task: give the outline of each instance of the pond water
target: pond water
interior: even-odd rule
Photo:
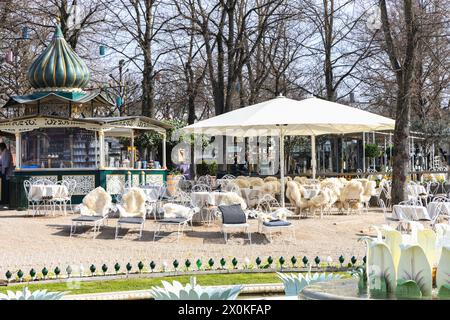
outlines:
[[[332,299],[347,300],[351,299],[364,300],[370,299],[393,300],[398,300],[400,299],[393,294],[381,295],[372,295],[366,290],[359,290],[358,285],[358,279],[343,279],[327,282],[318,283],[305,288],[300,295],[300,299]],[[432,296],[419,298],[410,298],[413,299],[430,300],[439,299],[437,296],[437,290],[433,290]],[[400,298],[404,300],[407,298]]]

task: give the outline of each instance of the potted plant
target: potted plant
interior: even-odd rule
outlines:
[[[167,185],[167,189],[170,195],[174,195],[176,191],[177,187],[180,177],[183,174],[177,169],[174,169],[170,170],[167,176],[167,182],[166,180]]]
[[[214,185],[217,178],[217,176],[218,166],[216,161],[208,162],[207,162],[203,160],[201,164],[197,164],[196,170],[197,176],[203,176],[208,175],[211,177],[211,181],[212,185]]]
[[[214,161],[209,164],[209,169],[208,167],[209,174],[211,177],[211,181],[212,185],[215,185],[217,177],[218,166],[216,161]]]
[[[380,156],[380,149],[378,145],[376,144],[366,144],[365,147],[365,156],[370,160]]]
[[[209,173],[209,165],[204,161],[203,161],[199,164],[197,164],[196,172],[198,176],[202,176],[210,174]]]

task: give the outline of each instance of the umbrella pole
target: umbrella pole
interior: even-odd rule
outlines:
[[[284,133],[283,128],[280,128],[280,174],[281,194],[281,206],[284,207],[285,207],[285,198],[284,193],[285,189],[284,178]]]
[[[313,134],[311,137],[311,156],[312,174],[312,178],[315,179],[316,179],[316,152],[315,137]]]

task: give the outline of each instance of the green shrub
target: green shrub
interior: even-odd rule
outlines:
[[[201,164],[197,164],[197,174],[198,176],[202,176],[206,175],[215,176],[217,175],[218,167],[217,163],[215,161],[210,163],[207,163],[204,161],[203,160]]]
[[[374,158],[380,156],[380,149],[378,145],[376,144],[366,144],[365,147],[365,156],[368,158]]]
[[[209,164],[209,175],[214,176],[218,175],[217,174],[218,166],[216,162],[215,161]]]
[[[204,161],[201,162],[203,163],[197,165],[196,171],[198,176],[203,176],[209,174],[209,165]]]

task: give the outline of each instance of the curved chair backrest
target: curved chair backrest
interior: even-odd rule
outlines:
[[[232,180],[237,178],[233,175],[231,174],[228,174],[224,175],[222,178],[221,176],[221,180]]]
[[[70,197],[74,194],[76,187],[77,183],[75,179],[64,179],[66,180],[58,181],[57,183],[62,185],[66,186],[66,187],[68,191],[68,196],[70,196]]]
[[[345,201],[352,200],[361,200],[361,198],[364,192],[364,188],[362,183],[359,181],[355,181],[351,181],[346,185],[344,187],[341,192],[341,200]]]
[[[306,184],[309,185],[316,185],[320,184],[320,180],[318,179],[308,179],[307,181],[306,179]]]
[[[418,197],[417,190],[413,184],[408,184],[407,187],[408,194],[409,196],[417,198]]]
[[[386,199],[391,199],[391,189],[388,185],[384,185],[382,188],[381,194],[383,194]]]
[[[389,190],[392,186],[392,180],[383,180],[383,186],[387,187]]]
[[[447,196],[439,195],[441,196],[437,196],[432,198],[432,202],[450,202],[450,200]]]
[[[206,175],[205,176],[201,176],[197,178],[196,183],[199,184],[203,184],[210,185],[211,183],[211,181],[210,176]]]
[[[439,190],[441,186],[440,182],[432,181],[427,183],[427,190],[428,194],[433,195],[435,195],[439,193]]]
[[[145,217],[146,213],[145,200],[146,202],[146,195],[142,189],[138,188],[131,188],[127,193],[123,195],[122,200],[122,206],[125,210],[127,216],[141,216]],[[125,214],[122,211],[121,216]]]
[[[36,179],[38,180],[31,181],[30,180],[31,184],[36,185],[44,185],[46,184],[44,179]]]
[[[193,181],[191,180],[187,180],[183,179],[185,180],[180,180],[178,183],[178,189],[181,191],[186,192],[190,192],[193,184]]]
[[[434,227],[434,226],[438,221],[440,216],[443,215],[450,215],[450,214],[444,204],[444,202],[448,202],[446,201],[436,201],[438,202],[434,210],[435,210],[435,213],[431,221],[431,226]]]
[[[280,205],[278,201],[272,196],[268,194],[265,194],[259,201],[257,205],[257,210],[266,213],[271,213],[275,207],[276,211],[276,209],[280,208]]]
[[[203,184],[197,184],[192,187],[192,192],[211,192],[211,187],[209,185]]]
[[[363,173],[362,169],[358,169],[356,170],[357,176],[357,178],[360,178],[361,177]]]
[[[401,201],[399,204],[399,205],[410,206],[422,206],[422,204],[420,200],[416,199],[408,199],[410,200]]]
[[[98,215],[105,216],[109,211],[112,205],[112,199],[110,194],[106,192],[106,190],[101,187],[97,187],[89,192],[83,199],[82,202],[87,208],[93,211]]]
[[[68,186],[69,192],[69,196],[71,196],[75,193],[77,185],[77,181],[74,179],[70,179],[68,180],[69,182],[69,188]]]
[[[178,190],[175,194],[171,199],[171,203],[172,202],[186,206],[188,206],[193,207],[193,203],[191,198],[188,193],[184,192],[185,191]]]
[[[385,221],[389,221],[393,216],[392,213],[389,213],[386,207],[385,203],[381,198],[380,200],[379,198],[378,203],[383,212],[384,218],[385,216]]]
[[[163,184],[164,185],[160,185],[158,189],[158,198],[160,199],[166,195],[166,193],[167,187]]]
[[[30,199],[30,193],[31,185],[32,185],[31,181],[27,180],[23,180],[25,181],[23,182],[26,196],[27,199]]]

